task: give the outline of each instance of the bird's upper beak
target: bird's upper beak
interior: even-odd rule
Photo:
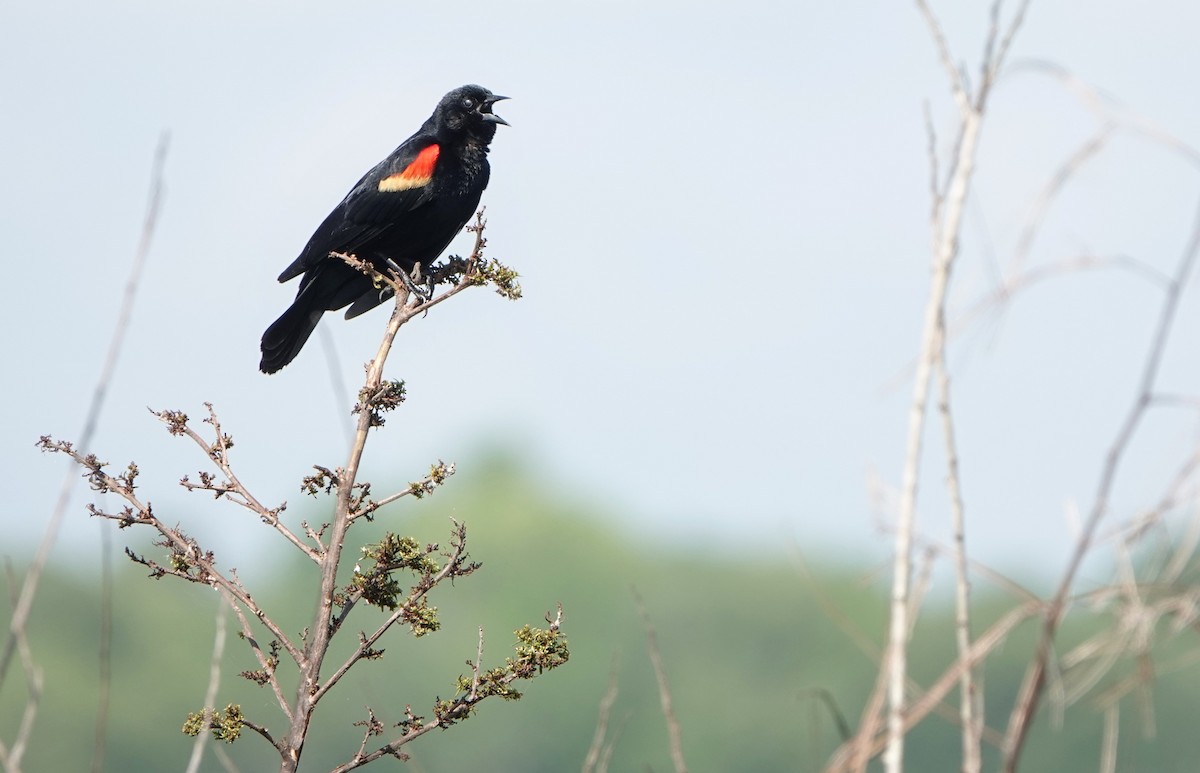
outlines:
[[[510,125],[507,121],[492,112],[494,104],[499,101],[509,99],[507,96],[491,95],[485,101],[480,111],[485,122],[489,122],[497,124]]]

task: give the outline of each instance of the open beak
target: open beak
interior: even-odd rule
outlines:
[[[488,97],[481,109],[481,113],[484,121],[497,124],[510,125],[507,121],[492,112],[494,103],[503,100],[510,99],[507,96],[493,95]]]

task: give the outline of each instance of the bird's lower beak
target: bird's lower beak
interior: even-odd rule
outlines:
[[[484,122],[506,125],[510,125],[507,121],[492,112],[493,104],[499,101],[509,99],[507,96],[493,95],[486,100],[482,112]]]

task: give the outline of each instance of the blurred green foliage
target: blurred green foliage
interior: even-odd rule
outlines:
[[[612,771],[670,771],[666,730],[631,586],[645,599],[665,662],[691,771],[817,771],[840,740],[831,704],[854,726],[874,681],[876,665],[845,630],[854,626],[872,643],[883,640],[885,590],[868,568],[809,564],[779,559],[780,551],[691,552],[660,542],[639,541],[610,527],[602,512],[556,496],[508,459],[472,464],[432,499],[392,506],[350,533],[354,549],[393,529],[424,542],[448,542],[451,516],[467,522],[471,557],[484,563],[475,575],[433,592],[442,630],[416,640],[399,628],[382,641],[384,659],[360,663],[321,705],[305,753],[303,770],[324,771],[355,753],[368,705],[388,728],[404,719],[405,706],[428,716],[436,699],[450,697],[475,654],[478,625],[485,628],[484,666],[501,665],[515,643],[514,631],[563,603],[572,659],[565,666],[526,685],[522,701],[485,703],[464,725],[423,737],[408,747],[411,771],[562,771],[579,769],[593,737],[600,702],[615,666],[619,691],[608,730],[617,736]],[[200,708],[206,686],[218,596],[171,580],[153,582],[120,558],[115,580],[111,713],[106,770],[182,770],[193,742],[179,731],[188,713]],[[45,579],[29,631],[46,690],[25,767],[26,771],[86,771],[91,761],[97,696],[98,580],[51,572]],[[1119,771],[1196,771],[1200,737],[1194,730],[1200,674],[1185,667],[1156,682],[1145,706],[1132,697],[1122,699]],[[1093,771],[1098,768],[1103,720],[1092,699],[1059,712],[1047,704],[1029,744],[1025,770]],[[274,728],[281,723],[269,691],[235,676],[257,666],[230,619],[218,708],[237,702],[249,718]],[[308,624],[316,578],[311,566],[281,557],[272,587],[252,587],[260,603],[294,632]],[[1001,731],[1032,647],[1034,627],[1028,623],[1007,640],[985,669],[987,717]],[[945,718],[931,717],[910,736],[907,757],[911,771],[955,771],[959,758],[955,689],[946,704]],[[912,677],[928,685],[954,656],[948,605],[934,601],[923,618],[912,651]],[[0,737],[10,740],[25,698],[20,664],[15,664],[0,700]],[[252,732],[227,749],[242,771],[274,769],[275,753]],[[372,628],[383,612],[365,606],[352,616],[329,663],[340,662],[358,629]],[[1005,598],[980,598],[977,631],[1012,605]],[[1110,621],[1074,616],[1065,636],[1076,640]],[[1200,649],[1186,636],[1156,655],[1165,660]],[[320,521],[317,505],[307,503],[294,517]],[[1127,675],[1136,664],[1120,664],[1110,681]],[[393,769],[402,763],[384,759],[368,768]],[[987,750],[984,769],[995,768],[995,749]],[[203,770],[222,770],[209,752]],[[141,536],[122,531],[117,545]]]

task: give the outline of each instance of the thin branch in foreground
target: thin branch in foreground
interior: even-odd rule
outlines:
[[[102,773],[106,754],[111,686],[113,599],[112,539],[110,530],[102,525],[100,529],[101,572],[100,595],[100,629],[98,633],[98,692],[93,751],[91,766],[92,773]]]
[[[260,684],[264,681],[269,684],[284,715],[290,722],[292,718],[291,707],[284,696],[277,675],[278,656],[277,658],[278,643],[272,642],[270,655],[265,654],[255,636],[249,622],[242,608],[229,596],[224,597],[241,625],[241,638],[247,643],[260,665],[258,673],[245,671],[239,675]]]
[[[1054,173],[1038,193],[1020,235],[1008,273],[1009,277],[1015,277],[1022,271],[1037,237],[1053,203],[1071,180],[1077,176],[1081,169],[1098,156],[1111,140],[1117,125],[1109,119],[1071,155]]]
[[[225,608],[228,598],[222,595],[219,600],[215,623],[214,641],[210,665],[209,681],[205,693],[203,706],[215,705],[221,672],[220,668],[223,656],[226,634]],[[185,773],[196,773],[199,769],[203,756],[203,752],[209,738],[209,733],[199,733],[196,737]]]
[[[687,767],[683,754],[680,727],[672,705],[672,697],[659,650],[655,631],[652,621],[636,588],[630,588],[645,630],[648,651],[656,676],[662,712],[667,724],[669,747],[675,773],[687,773]]]
[[[90,447],[125,338],[143,271],[155,231],[163,195],[163,176],[169,136],[165,131],[160,137],[152,166],[150,190],[143,225],[110,344],[93,392],[78,444],[85,451]],[[41,575],[57,537],[75,485],[74,465],[69,465],[43,538],[28,569],[10,620],[9,633],[0,657],[0,688],[2,688],[16,644],[17,631],[22,630],[30,613]]]
[[[917,5],[925,21],[935,45],[942,66],[950,83],[953,96],[956,104],[960,110],[969,109],[970,97],[963,75],[955,64],[945,35],[938,20],[925,0],[916,0]]]
[[[1023,0],[1014,14],[994,56],[991,51],[1000,27],[1000,12],[1003,4],[1003,0],[993,0],[988,40],[985,46],[985,55],[981,63],[981,85],[977,101],[979,108],[985,103],[991,87],[995,84],[1015,37],[1022,25],[1030,4],[1030,0]]]
[[[325,357],[330,381],[330,388],[334,398],[335,406],[340,412],[341,406],[351,404],[350,393],[345,382],[335,340],[328,326],[324,324],[318,324],[317,331]],[[346,435],[347,451],[352,447],[355,435],[353,421],[347,416],[343,416],[343,428]]]
[[[956,648],[960,659],[965,659],[970,650],[971,636],[970,597],[970,583],[965,531],[965,518],[958,464],[958,452],[950,400],[950,381],[947,369],[945,347],[945,326],[943,317],[939,332],[938,356],[936,364],[938,387],[938,404],[943,431],[947,471],[946,482],[951,508],[952,529],[954,542]],[[980,773],[982,762],[981,758],[982,730],[985,724],[982,692],[975,681],[974,668],[968,666],[963,669],[960,700],[960,718],[962,731],[963,773]]]
[[[974,173],[975,158],[990,87],[1025,13],[1023,4],[994,57],[991,50],[999,25],[999,0],[993,6],[993,32],[989,34],[978,92],[973,102],[965,78],[955,66],[939,21],[925,0],[916,0],[942,63],[958,110],[959,140],[946,193],[937,203],[940,216],[934,220],[932,273],[923,319],[920,349],[910,405],[900,508],[897,521],[887,650],[878,680],[887,684],[888,711],[887,715],[888,741],[883,760],[887,773],[899,773],[903,768],[906,717],[907,647],[913,624],[910,620],[913,545],[918,485],[931,380],[940,351],[950,279],[958,255],[963,218]],[[860,729],[860,733],[871,734],[875,721],[873,716]]]
[[[903,732],[907,733],[937,708],[955,685],[960,683],[964,668],[977,667],[992,652],[1001,645],[1019,624],[1037,616],[1045,610],[1045,603],[1034,599],[1014,607],[974,640],[967,657],[955,660],[922,695],[914,698],[904,716]],[[861,726],[855,737],[837,749],[824,769],[824,773],[839,773],[865,769],[866,762],[884,750],[889,741],[888,732],[879,732],[877,724],[873,735],[864,737]]]
[[[597,723],[592,742],[590,746],[582,766],[582,773],[603,773],[606,767],[600,767],[600,762],[615,743],[615,738],[606,742],[611,711],[618,695],[618,668],[619,658],[614,657],[607,687],[600,701]]]
[[[12,630],[15,638],[14,646],[19,655],[25,677],[27,697],[19,726],[11,745],[6,745],[0,739],[0,765],[4,770],[19,773],[23,756],[32,733],[43,693],[43,672],[33,659],[27,636],[25,624]],[[5,566],[6,579],[11,595],[10,602],[15,605],[17,601],[17,579],[10,562],[6,559]]]
[[[1101,752],[1100,773],[1117,773],[1117,747],[1119,731],[1119,704],[1114,703],[1105,712],[1104,730],[1101,745]]]
[[[1003,752],[1003,772],[1015,773],[1022,750],[1038,708],[1044,687],[1054,641],[1078,572],[1091,546],[1104,515],[1108,512],[1111,493],[1123,458],[1152,401],[1158,373],[1175,320],[1179,302],[1200,252],[1200,207],[1198,207],[1190,237],[1164,296],[1157,323],[1143,367],[1136,396],[1107,453],[1089,515],[1056,591],[1048,606],[1034,658],[1026,672],[1008,725]]]

